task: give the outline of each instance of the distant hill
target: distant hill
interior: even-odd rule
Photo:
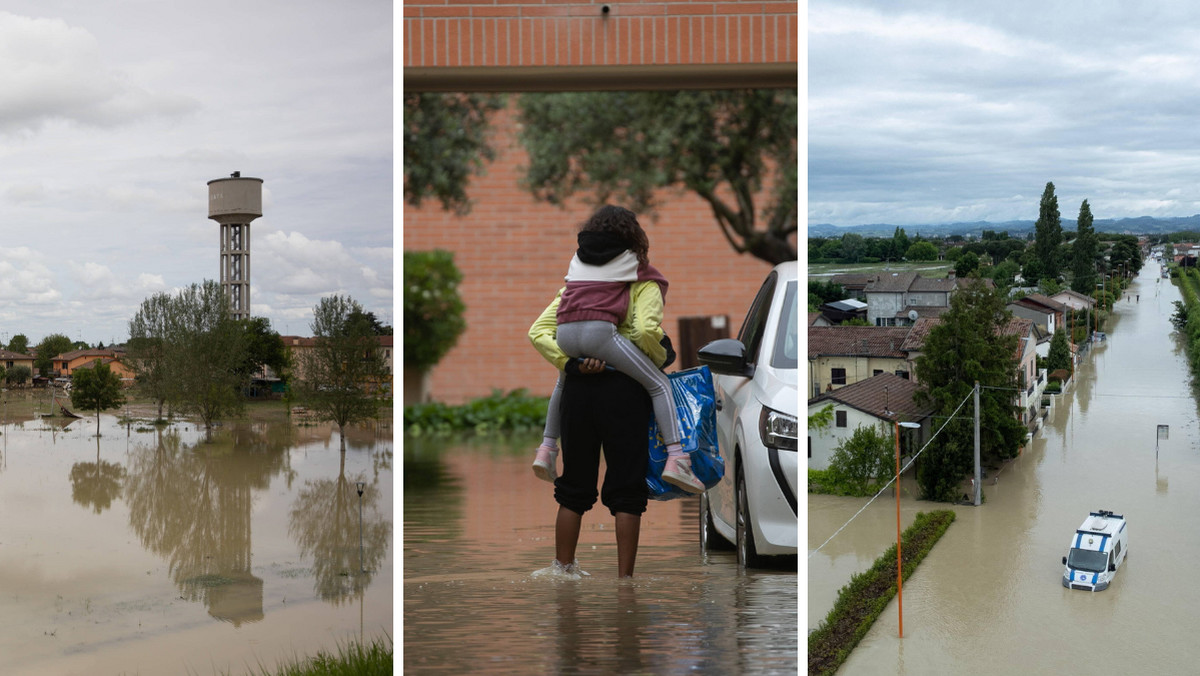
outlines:
[[[980,221],[939,224],[911,225],[874,224],[851,226],[837,226],[830,224],[812,224],[808,226],[808,237],[838,237],[847,233],[859,234],[865,237],[891,237],[897,227],[902,227],[910,238],[918,234],[927,237],[943,237],[955,235],[979,239],[983,231],[1008,232],[1010,236],[1022,236],[1035,230],[1035,221],[1020,221],[992,222]],[[1157,235],[1189,230],[1200,231],[1200,213],[1194,216],[1165,218],[1144,217],[1113,219],[1097,219],[1092,223],[1096,232]],[[1078,228],[1075,219],[1062,219],[1063,232],[1073,232]]]

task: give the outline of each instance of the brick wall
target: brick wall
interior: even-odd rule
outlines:
[[[453,404],[489,394],[494,387],[506,391],[522,387],[537,395],[549,395],[557,373],[531,346],[527,337],[528,328],[561,287],[568,263],[575,250],[577,228],[593,209],[577,199],[564,208],[540,203],[518,185],[519,169],[527,159],[516,137],[511,109],[494,117],[496,160],[487,166],[486,175],[474,178],[467,191],[474,204],[472,212],[463,218],[442,211],[434,199],[417,208],[403,207],[402,238],[404,250],[446,249],[455,252],[455,263],[465,276],[460,291],[466,305],[467,332],[430,375],[430,394],[438,400]],[[665,193],[656,219],[639,218],[651,241],[650,258],[671,283],[667,299],[665,328],[678,345],[678,318],[699,315],[729,315],[729,335],[736,335],[749,305],[771,265],[754,257],[736,254],[723,237],[707,203],[686,192]]]
[[[579,2],[512,0],[406,0],[404,6],[402,55],[404,67],[557,66],[779,63],[796,63],[798,56],[798,4],[793,2],[614,1]]]

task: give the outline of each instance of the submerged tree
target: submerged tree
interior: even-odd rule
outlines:
[[[172,300],[172,307],[168,314],[167,349],[165,355],[171,400],[183,411],[196,414],[203,422],[209,438],[215,422],[224,416],[240,414],[244,407],[240,389],[245,382],[244,366],[246,358],[245,334],[230,313],[228,297],[218,282],[207,280],[202,285],[194,284],[179,292]]]
[[[358,303],[351,298],[336,295],[323,298],[314,308],[311,327],[314,338],[313,346],[303,351],[298,360],[297,389],[300,397],[320,418],[337,424],[341,441],[341,451],[345,452],[345,429],[347,425],[374,417],[378,407],[377,391],[387,382],[388,374],[373,327]]]
[[[171,324],[170,314],[172,306],[172,297],[165,293],[158,293],[144,300],[129,326],[130,335],[125,362],[135,374],[135,387],[157,404],[157,419],[163,420],[163,408],[171,393],[171,380],[167,370],[166,352],[168,345],[168,330]]]
[[[108,365],[97,361],[92,363],[89,367],[76,369],[72,375],[71,404],[78,409],[96,412],[97,436],[100,436],[100,422],[99,415],[101,411],[120,407],[125,403],[120,376],[112,372]]]

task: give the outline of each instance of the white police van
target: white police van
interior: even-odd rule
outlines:
[[[1068,555],[1061,559],[1065,567],[1062,582],[1064,587],[1100,592],[1108,587],[1116,571],[1124,561],[1128,546],[1126,523],[1125,518],[1110,511],[1103,510],[1090,513],[1073,537]]]

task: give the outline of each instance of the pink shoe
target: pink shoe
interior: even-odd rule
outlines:
[[[690,468],[690,459],[686,454],[677,456],[668,456],[662,475],[665,481],[688,493],[695,494],[705,493],[707,487],[694,476]]]
[[[557,477],[556,466],[558,451],[543,445],[537,448],[535,461],[532,464],[533,471],[538,478],[553,483]]]

